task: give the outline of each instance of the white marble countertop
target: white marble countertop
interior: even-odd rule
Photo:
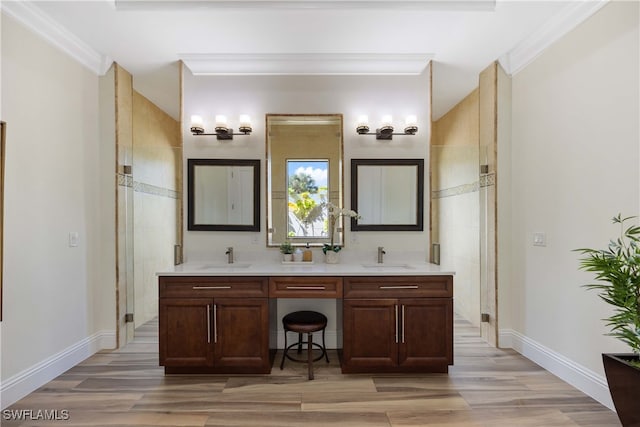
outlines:
[[[322,261],[309,263],[305,262],[293,262],[289,263],[248,261],[230,264],[214,262],[196,262],[177,265],[171,270],[157,272],[157,276],[410,276],[455,275],[454,271],[441,268],[441,266],[424,262],[387,262],[380,264],[368,262],[353,262],[333,264],[327,264]]]

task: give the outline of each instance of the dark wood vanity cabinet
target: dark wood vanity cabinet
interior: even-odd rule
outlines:
[[[269,373],[271,369],[269,338],[270,327],[276,327],[275,311],[269,313],[271,302],[278,298],[336,298],[342,305],[342,373],[408,372],[446,372],[453,361],[453,281],[452,275],[422,276],[282,276],[159,276],[159,350],[160,364],[168,374],[206,373]]]
[[[161,298],[159,302],[159,358],[161,366],[213,366],[213,347],[211,343],[211,312],[213,300],[209,298]]]
[[[160,365],[165,367],[165,373],[270,373],[269,344],[269,324],[268,279],[261,277],[217,277],[161,276],[159,280],[159,353]]]
[[[448,366],[453,364],[453,284],[451,276],[371,276],[367,277],[344,277],[343,325],[343,353],[342,370],[346,373],[369,372],[448,372]]]

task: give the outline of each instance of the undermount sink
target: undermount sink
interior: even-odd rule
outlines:
[[[412,266],[407,264],[391,263],[372,263],[368,264],[362,264],[362,266],[366,268],[379,269],[414,269],[416,268]]]
[[[249,263],[226,263],[224,264],[210,264],[204,265],[201,269],[205,270],[208,269],[222,269],[247,268],[251,266],[251,264]]]

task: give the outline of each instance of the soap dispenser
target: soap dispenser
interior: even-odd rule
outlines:
[[[311,262],[312,260],[312,252],[310,248],[309,243],[307,243],[306,246],[305,250],[303,252],[302,261],[305,262]]]
[[[300,248],[298,248],[294,251],[293,256],[293,260],[294,262],[298,262],[302,261],[303,255],[303,254]]]

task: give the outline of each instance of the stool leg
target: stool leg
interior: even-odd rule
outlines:
[[[312,344],[313,340],[311,331],[308,334],[308,377],[309,381],[314,379],[313,371],[313,367]]]
[[[300,354],[302,350],[303,335],[302,333],[298,333],[298,342],[297,353]]]
[[[325,329],[323,329],[322,332],[322,340],[323,350],[326,360],[327,363],[329,363],[328,353],[327,353],[325,341]]]
[[[284,363],[288,345],[287,344],[287,331],[285,328],[284,333],[284,346],[282,358],[280,366],[280,370],[283,370]]]

